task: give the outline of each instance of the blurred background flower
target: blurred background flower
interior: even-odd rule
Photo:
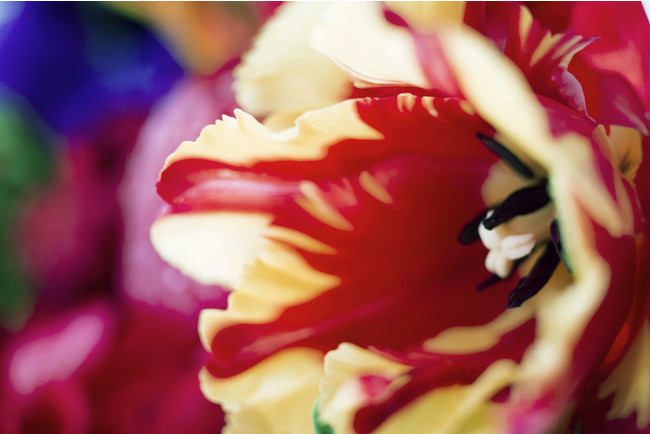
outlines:
[[[275,3],[145,3],[0,3],[0,361],[0,433],[57,432],[63,433],[108,432],[219,432],[224,418],[219,408],[205,400],[199,390],[197,375],[205,356],[195,328],[200,308],[225,306],[226,293],[219,287],[199,285],[165,264],[150,246],[148,229],[163,207],[154,187],[165,157],[183,140],[193,140],[204,125],[233,110],[231,66],[227,61],[241,54],[264,19],[272,13]]]

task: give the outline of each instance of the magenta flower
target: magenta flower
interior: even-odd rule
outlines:
[[[124,310],[104,301],[97,301],[51,316],[39,315],[32,319],[23,332],[12,338],[2,350],[3,377],[0,382],[0,433],[64,433],[69,434],[95,432],[137,433],[141,432],[172,433],[183,431],[198,433],[216,432],[223,425],[223,416],[218,407],[204,400],[198,387],[197,373],[204,358],[191,325],[141,307],[127,306]]]
[[[157,191],[171,208],[152,228],[152,240],[162,257],[202,283],[232,287],[227,310],[203,310],[199,326],[203,344],[213,353],[201,376],[203,392],[226,410],[227,432],[326,432],[389,433],[544,432],[589,426],[592,408],[601,411],[601,429],[622,425],[643,431],[650,420],[650,330],[647,319],[647,228],[649,175],[643,147],[648,145],[647,46],[650,28],[639,4],[624,5],[605,34],[574,31],[598,29],[587,16],[591,9],[578,4],[567,18],[566,28],[549,31],[526,8],[511,4],[394,3],[291,4],[282,7],[261,33],[255,45],[235,71],[235,94],[243,108],[205,128],[196,141],[183,143],[166,161]],[[598,36],[612,44],[598,49]]]

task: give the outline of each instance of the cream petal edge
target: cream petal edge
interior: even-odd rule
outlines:
[[[614,398],[611,409],[607,416],[610,419],[626,418],[636,411],[636,425],[639,430],[646,428],[650,422],[650,327],[647,318],[632,345],[622,360],[613,372],[601,386],[598,396],[601,400],[614,392]]]
[[[350,433],[354,432],[352,424],[355,413],[365,402],[365,396],[358,383],[358,377],[365,375],[376,375],[388,378],[398,377],[406,372],[410,368],[405,365],[391,361],[377,354],[350,343],[341,343],[337,349],[327,353],[324,360],[325,374],[320,383],[322,398],[319,405],[320,416],[322,420],[326,421],[335,429],[338,434]]]
[[[305,235],[289,229],[270,225],[272,217],[267,214],[222,211],[197,213],[173,214],[159,218],[151,228],[151,237],[153,245],[162,258],[185,274],[204,284],[218,284],[236,291],[229,296],[229,306],[227,310],[205,310],[200,314],[200,335],[205,347],[209,349],[214,334],[220,329],[236,322],[261,322],[273,319],[284,307],[306,301],[339,284],[340,278],[319,272],[311,268],[296,248],[323,254],[336,253],[332,248]]]
[[[520,71],[478,35],[468,31],[449,31],[441,34],[441,43],[465,95],[479,114],[494,126],[513,148],[528,155],[539,162],[549,173],[551,195],[558,209],[560,223],[573,229],[563,234],[576,276],[575,281],[559,292],[547,291],[545,302],[537,304],[537,339],[524,355],[520,380],[513,388],[512,401],[531,401],[551,385],[564,382],[575,345],[604,297],[609,284],[611,271],[608,265],[596,252],[586,215],[579,208],[584,207],[591,218],[604,227],[615,237],[632,234],[633,220],[629,198],[625,193],[620,178],[614,179],[619,203],[614,202],[607,189],[595,171],[591,145],[586,139],[575,134],[566,134],[558,139],[552,136],[545,113]],[[605,146],[596,129],[594,140]],[[475,80],[475,70],[481,70],[481,80]]]
[[[466,2],[462,1],[432,1],[428,2],[416,1],[389,1],[385,3],[388,8],[396,13],[415,29],[423,32],[434,31],[441,26],[462,26],[466,7]]]
[[[590,142],[586,138],[570,133],[558,138],[552,136],[545,112],[519,69],[486,40],[470,29],[442,31],[439,40],[463,92],[476,111],[495,128],[514,149],[534,159],[549,172],[549,179],[554,182],[554,171],[569,174],[570,182],[578,186],[583,193],[578,200],[589,210],[598,223],[607,228],[614,237],[632,230],[628,211],[620,208],[612,199],[594,167],[593,154]],[[475,73],[480,70],[480,80]]]
[[[234,292],[230,294],[227,310],[211,309],[202,311],[199,320],[199,333],[205,348],[209,350],[211,341],[219,330],[236,323],[259,323],[273,320],[288,306],[299,304],[313,298],[340,284],[340,278],[314,270],[292,246],[262,238],[256,257],[250,265],[246,266],[240,283],[234,287]]]
[[[438,388],[425,394],[391,416],[374,432],[378,434],[400,434],[406,432],[417,434],[437,433],[492,432],[503,432],[505,415],[503,407],[490,401],[495,394],[515,381],[517,377],[517,366],[512,360],[499,360],[488,366],[474,383],[463,386],[458,385]],[[323,396],[320,406],[320,417],[334,427],[337,433],[346,434],[354,432],[352,425],[355,413],[361,407],[368,403],[358,383],[359,377],[365,375],[376,375],[395,380],[388,388],[392,389],[402,386],[408,379],[407,371],[410,367],[389,360],[370,351],[345,342],[325,356],[325,375],[320,385]]]
[[[351,93],[352,86],[344,73],[325,55],[311,48],[310,43],[312,30],[322,15],[331,5],[325,2],[289,2],[280,6],[274,15],[262,29],[255,40],[252,49],[248,51],[234,71],[235,82],[233,86],[237,101],[242,108],[256,116],[286,116],[296,118],[295,114],[328,106],[344,99]]]
[[[163,260],[201,283],[222,285],[230,288],[235,287],[241,280],[245,264],[253,262],[261,234],[270,224],[272,217],[267,214],[261,214],[238,212],[203,212],[197,213],[172,214],[159,218],[152,226],[150,232],[152,244]]]
[[[544,291],[544,301],[535,305],[537,321],[537,338],[525,354],[521,362],[522,368],[520,381],[513,388],[512,401],[530,402],[550,388],[561,390],[569,380],[569,367],[572,361],[574,348],[586,329],[587,325],[603,300],[609,285],[611,274],[609,266],[597,253],[587,215],[580,211],[576,195],[583,194],[567,180],[562,191],[556,192],[556,204],[560,221],[573,229],[563,235],[567,246],[573,246],[570,257],[572,265],[575,269],[574,282],[556,291]]]
[[[205,317],[213,320],[202,322],[203,339],[207,340],[213,334],[207,331],[236,321],[259,321],[270,318],[282,307],[306,301],[339,284],[339,278],[319,272],[310,267],[296,248],[323,254],[334,254],[334,250],[325,244],[293,230],[271,225],[272,216],[262,213],[220,211],[193,213],[173,214],[162,217],[155,222],[151,229],[151,241],[162,258],[185,274],[202,283],[221,285],[234,290],[238,295],[231,294],[227,311],[206,311]]]
[[[248,167],[263,161],[286,160],[304,161],[309,160],[317,160],[325,156],[330,146],[344,139],[355,139],[378,140],[382,138],[382,134],[362,121],[357,111],[355,100],[348,100],[326,108],[305,113],[296,120],[294,127],[278,132],[274,132],[263,125],[250,115],[240,110],[235,110],[235,117],[225,116],[214,124],[204,128],[196,141],[184,141],[177,150],[167,158],[163,171],[172,164],[181,160],[195,158],[218,161],[227,164]]]
[[[461,434],[470,432],[487,433],[506,432],[505,425],[506,416],[502,405],[491,402],[491,398],[500,391],[517,380],[517,365],[511,360],[498,360],[490,365],[473,383],[465,386],[458,385],[439,388],[417,399],[406,407],[393,415],[374,432],[378,434],[399,434],[407,432],[417,434],[425,434],[433,432],[444,434]]]
[[[469,354],[476,353],[488,350],[498,343],[499,339],[506,333],[515,329],[534,317],[531,303],[527,303],[516,309],[511,309],[507,310],[489,323],[475,327],[453,327],[445,330],[434,337],[424,342],[423,348],[427,351],[435,353],[450,354]]]
[[[417,58],[414,41],[408,30],[392,25],[385,20],[381,3],[373,2],[341,2],[333,4],[313,31],[312,46],[317,50],[327,55],[347,73],[357,86],[378,85],[410,85],[426,88],[430,86],[424,74]]]
[[[226,379],[218,379],[210,375],[205,367],[200,374],[201,390],[208,399],[221,405],[227,413],[226,418],[227,425],[223,433],[236,434],[263,433],[268,434],[301,434],[313,432],[312,410],[320,394],[318,384],[323,374],[323,355],[319,351],[303,348],[294,348],[279,352],[242,373]]]

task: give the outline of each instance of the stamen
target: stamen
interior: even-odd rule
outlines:
[[[517,287],[512,291],[508,297],[508,302],[505,308],[512,308],[521,306],[527,300],[539,292],[546,284],[550,279],[560,260],[551,241],[546,246],[544,253],[538,258],[531,271],[526,277],[521,279]]]
[[[521,189],[516,191],[509,196],[499,205],[495,208],[493,213],[483,221],[483,226],[490,230],[518,216],[532,213],[546,206],[550,200],[547,190],[546,182],[543,182],[538,185]]]
[[[478,133],[477,136],[484,144],[488,149],[494,153],[509,165],[515,171],[525,178],[530,179],[534,179],[536,174],[516,156],[502,144],[493,139]]]
[[[468,223],[464,226],[461,232],[458,237],[459,242],[463,244],[469,244],[474,242],[479,239],[479,227],[481,223],[487,214],[488,210],[484,210]]]
[[[510,234],[506,227],[500,227],[490,231],[481,225],[479,228],[479,235],[484,245],[489,251],[485,261],[485,265],[486,269],[504,279],[510,275],[515,265],[515,261],[530,254],[537,242],[535,233],[529,232],[518,234]],[[487,217],[491,217],[492,211],[488,211]]]

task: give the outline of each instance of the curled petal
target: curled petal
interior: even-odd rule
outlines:
[[[204,370],[200,375],[202,390],[207,398],[221,404],[227,412],[227,434],[240,434],[256,432],[274,434],[300,434],[312,431],[311,409],[319,395],[318,382],[323,373],[322,354],[317,351],[304,349],[293,349],[270,358],[244,373],[225,380],[215,380]]]
[[[235,71],[236,81],[234,87],[237,100],[243,109],[255,116],[263,117],[273,115],[276,119],[284,115],[287,119],[282,125],[308,110],[318,109],[333,104],[346,98],[351,93],[351,85],[345,75],[328,57],[310,47],[312,29],[331,5],[317,2],[296,2],[282,5],[273,18],[262,30],[254,42],[254,46],[243,58],[242,62]]]
[[[336,3],[320,26],[315,29],[312,42],[315,49],[329,56],[347,73],[358,87],[408,85],[425,88],[429,88],[429,83],[418,64],[415,45],[408,29],[390,24],[385,19],[381,4],[372,2]],[[363,16],[364,20],[357,20],[358,16]]]
[[[505,420],[502,408],[498,404],[491,402],[490,398],[500,391],[515,379],[515,363],[507,360],[500,360],[489,366],[473,383],[466,385],[457,385],[436,388],[416,400],[408,406],[385,421],[375,432],[385,434],[396,434],[406,431],[416,433],[439,432],[450,432],[457,433],[477,431],[494,431],[498,432],[505,429]],[[366,434],[372,431],[363,428],[363,419],[357,419],[357,432]],[[361,413],[358,418],[365,414]]]
[[[636,428],[641,429],[647,427],[650,420],[650,372],[647,368],[650,364],[650,328],[646,320],[629,350],[611,375],[601,386],[598,393],[598,398],[604,398],[614,393],[611,410],[607,413],[610,419],[619,419],[628,417],[636,411]]]
[[[240,282],[244,267],[252,263],[260,236],[270,223],[271,217],[265,214],[220,212],[222,213],[197,213],[170,215],[157,220],[151,228],[152,243],[162,258],[172,265],[180,269],[202,284],[217,284],[232,287]]]
[[[645,179],[639,133],[596,125],[575,75],[568,69],[569,61],[591,41],[571,34],[551,34],[534,22],[526,9],[515,7],[501,45],[463,27],[440,28],[435,35],[418,34],[416,19],[400,6],[405,22],[389,22],[381,4],[333,5],[314,35],[314,45],[341,65],[358,86],[421,87],[415,94],[351,100],[301,115],[292,128],[275,133],[241,110],[205,129],[196,142],[186,142],[167,160],[158,189],[173,213],[160,220],[159,229],[170,222],[182,222],[172,231],[159,230],[159,249],[172,260],[177,255],[188,273],[199,274],[209,267],[200,260],[216,261],[232,249],[231,260],[211,267],[206,273],[230,272],[227,283],[234,288],[228,311],[204,311],[200,327],[204,346],[213,354],[203,374],[207,392],[237,413],[251,396],[236,396],[243,386],[237,381],[276,364],[278,359],[313,357],[315,366],[325,353],[324,393],[315,417],[345,432],[453,431],[545,432],[552,428],[594,375],[611,378],[603,390],[622,391],[613,411],[623,416],[633,407],[644,422],[644,403],[619,374],[629,366],[639,366],[645,353],[643,319],[647,278],[642,269],[646,254],[643,212],[648,197],[638,197],[633,185]],[[203,217],[214,219],[215,239],[186,238],[182,249],[173,238],[182,228]],[[478,238],[489,248],[488,267],[504,279],[491,277],[485,285],[485,250]],[[509,230],[528,218],[542,222],[521,232]],[[464,99],[420,96],[423,91],[460,96]],[[525,277],[516,290],[509,276],[518,272]],[[513,314],[503,310],[520,304],[520,296],[527,302]],[[350,22],[364,12],[361,31]],[[352,28],[359,38],[347,38]]]
[[[409,370],[409,366],[388,359],[372,352],[344,342],[335,350],[329,352],[325,357],[324,362],[325,374],[321,381],[320,386],[323,397],[319,404],[320,416],[339,432],[345,433],[353,430],[353,421],[355,413],[371,398],[375,398],[385,392],[385,386],[394,379],[404,374]],[[361,380],[362,376],[366,381]],[[371,383],[370,378],[374,379]]]

